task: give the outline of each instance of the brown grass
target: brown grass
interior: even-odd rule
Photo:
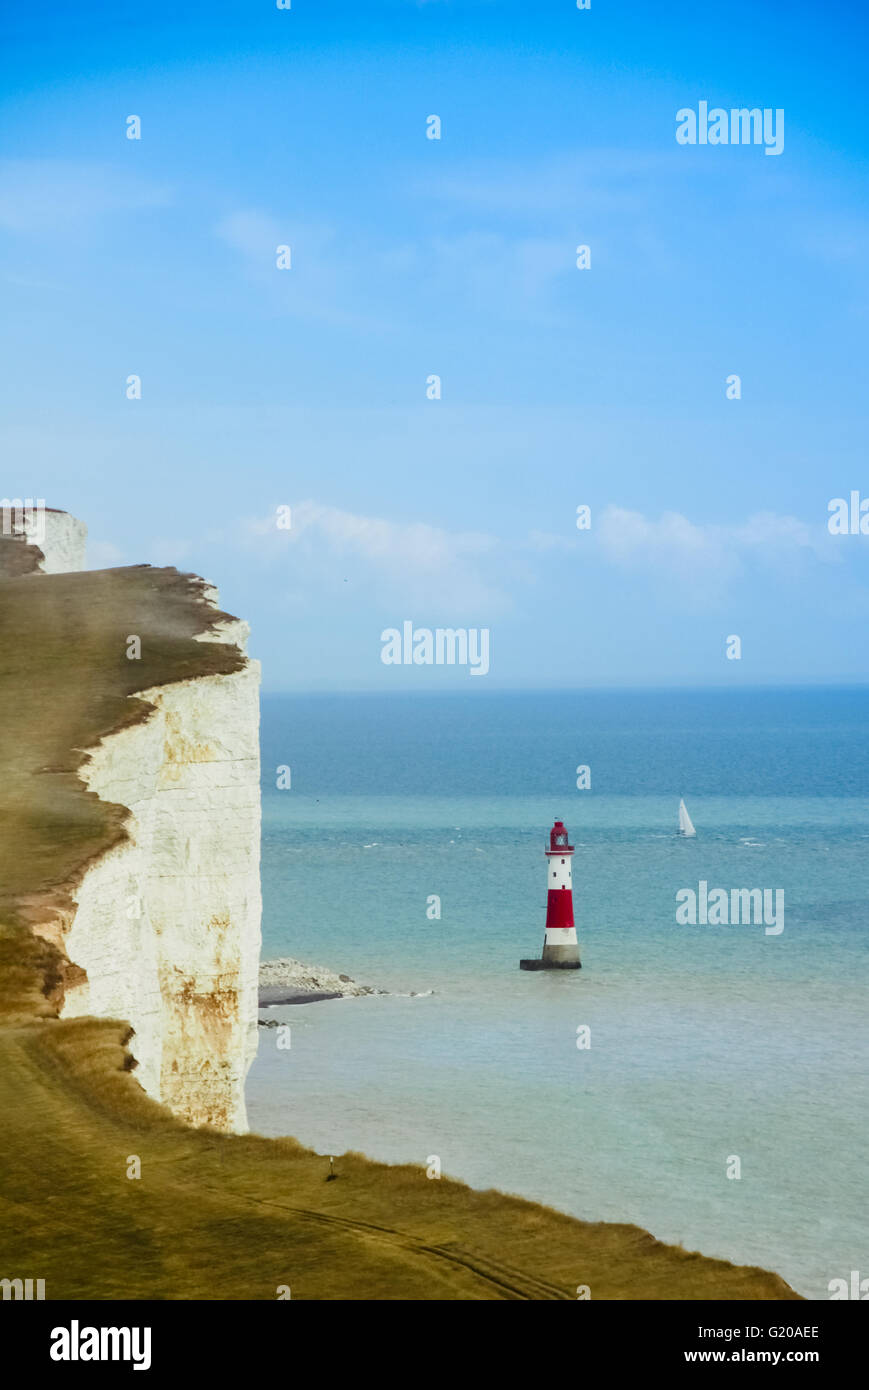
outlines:
[[[228,615],[217,613],[203,599],[203,581],[171,569],[143,567],[58,575],[28,575],[0,582],[0,770],[0,912],[7,920],[46,923],[59,920],[71,907],[69,892],[91,861],[124,837],[125,807],[106,804],[86,790],[77,773],[87,750],[108,734],[146,718],[151,707],[137,692],[189,677],[236,671],[245,660],[236,647],[193,639]],[[127,659],[127,638],[135,634],[143,640],[141,660]],[[7,540],[4,547],[23,548]]]

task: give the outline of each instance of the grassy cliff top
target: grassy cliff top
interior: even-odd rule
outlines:
[[[202,582],[168,569],[135,568],[66,575],[29,574],[0,580],[0,1109],[0,1273],[46,1279],[46,1298],[274,1299],[280,1286],[290,1286],[293,1299],[575,1299],[578,1285],[588,1285],[593,1299],[796,1299],[780,1277],[666,1246],[635,1226],[580,1222],[540,1206],[494,1192],[476,1192],[450,1179],[428,1180],[422,1167],[381,1165],[353,1153],[336,1159],[337,1180],[327,1182],[328,1161],[293,1142],[188,1128],[144,1094],[129,1067],[124,1021],[57,1019],[51,997],[63,974],[62,951],[29,930],[70,908],[69,890],[91,860],[123,837],[124,810],[89,794],[77,774],[86,750],[102,737],[148,715],[149,706],[137,693],[166,682],[239,669],[245,660],[236,647],[193,640],[221,618],[204,600]],[[141,637],[142,660],[127,660],[127,640]],[[128,1177],[132,1157],[140,1159],[141,1177]]]
[[[142,567],[53,575],[27,573],[0,581],[0,912],[9,920],[50,920],[53,911],[69,909],[68,892],[92,860],[122,838],[125,808],[106,804],[87,791],[77,774],[87,750],[108,734],[147,717],[151,706],[136,695],[144,689],[192,677],[236,671],[245,663],[242,653],[232,645],[194,640],[225,617],[204,599],[205,582],[176,570]],[[9,555],[17,561],[32,548],[11,540],[0,542],[0,559],[9,573]],[[127,641],[132,635],[141,638],[141,659],[127,659]]]

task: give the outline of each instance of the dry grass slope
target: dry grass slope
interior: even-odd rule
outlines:
[[[242,657],[234,649],[192,640],[218,617],[204,604],[198,582],[171,570],[137,568],[78,575],[26,575],[0,581],[0,1108],[0,1276],[45,1278],[47,1298],[274,1299],[279,1285],[290,1285],[294,1299],[573,1299],[579,1284],[589,1285],[594,1299],[796,1299],[779,1276],[668,1247],[635,1226],[579,1222],[543,1207],[494,1192],[476,1192],[448,1179],[428,1181],[421,1167],[379,1165],[353,1153],[336,1160],[337,1181],[326,1183],[328,1161],[293,1142],[188,1129],[143,1094],[129,1068],[124,1022],[56,1019],[56,1003],[66,963],[61,949],[32,934],[30,923],[60,920],[69,907],[69,890],[89,862],[123,835],[124,808],[105,805],[87,793],[77,774],[83,751],[103,735],[148,713],[136,692],[175,679],[238,668]],[[126,660],[126,637],[142,637],[142,661]],[[126,1176],[131,1155],[141,1160],[141,1179]]]

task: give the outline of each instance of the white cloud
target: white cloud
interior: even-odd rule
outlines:
[[[275,515],[246,523],[248,536],[260,549],[265,541],[270,555],[279,552],[288,564],[293,584],[313,593],[339,592],[344,582],[373,594],[377,599],[453,606],[461,611],[502,609],[508,599],[502,584],[509,574],[509,556],[496,538],[483,532],[454,532],[423,522],[402,523],[356,514],[309,500],[293,506],[291,530],[278,529]]]
[[[501,320],[517,314],[524,318],[534,314],[544,301],[552,283],[559,276],[569,276],[575,272],[573,242],[553,237],[506,237],[500,234],[472,233],[452,238],[436,237],[421,253],[421,263],[435,293],[441,299],[456,299],[466,306],[497,313]]]
[[[426,612],[493,615],[513,609],[522,596],[552,582],[553,572],[568,583],[571,572],[584,583],[615,569],[634,576],[644,589],[653,589],[664,612],[717,608],[741,582],[756,575],[763,588],[798,593],[800,583],[816,586],[819,566],[837,565],[844,556],[822,524],[812,527],[792,516],[760,512],[737,524],[697,523],[674,510],[655,518],[611,504],[594,514],[591,531],[556,533],[532,530],[522,539],[506,540],[482,531],[452,531],[422,521],[400,522],[357,514],[309,499],[292,506],[292,529],[278,529],[275,513],[243,524],[244,545],[266,566],[280,565],[288,602],[311,609],[327,599],[425,606]]]
[[[575,537],[557,533],[545,532],[535,529],[529,533],[526,543],[527,548],[531,550],[545,553],[558,552],[572,552],[576,550],[577,544]]]
[[[216,229],[217,235],[229,245],[255,261],[264,258],[270,267],[274,266],[276,246],[284,243],[287,233],[286,227],[282,228],[276,220],[256,210],[246,210],[229,215],[220,222]]]
[[[278,219],[257,209],[243,209],[225,217],[214,229],[218,238],[240,254],[246,276],[288,314],[338,327],[363,329],[368,332],[385,328],[377,311],[364,314],[352,306],[360,300],[358,265],[342,256],[340,244],[333,229],[323,224],[302,222],[294,214]],[[290,246],[292,267],[279,270],[277,263],[277,246]]]
[[[418,181],[414,186],[420,195],[452,201],[465,207],[488,211],[541,214],[581,207],[585,217],[592,213],[641,211],[646,205],[646,194],[664,177],[673,176],[674,165],[666,152],[639,152],[601,148],[575,153],[565,153],[532,162],[489,161],[476,165],[468,164],[453,173]]]
[[[61,160],[8,159],[0,161],[0,226],[17,233],[48,232],[101,218],[109,214],[164,206],[170,202],[170,190],[133,172],[113,166]]]
[[[823,526],[811,527],[794,517],[767,512],[754,514],[741,524],[694,523],[679,512],[666,512],[653,521],[641,513],[610,505],[602,511],[595,534],[603,557],[617,567],[641,572],[651,580],[662,580],[679,586],[688,599],[699,601],[721,597],[729,586],[758,566],[791,575],[813,560],[834,563],[841,559]]]
[[[219,239],[241,255],[245,274],[288,313],[336,325],[381,332],[417,322],[421,304],[442,307],[450,302],[492,318],[537,316],[556,277],[575,274],[574,242],[563,236],[505,235],[501,230],[430,236],[414,241],[355,243],[350,249],[332,227],[319,223],[303,223],[290,213],[282,220],[254,208],[227,215],[214,229]],[[291,246],[292,269],[277,270],[276,247]]]

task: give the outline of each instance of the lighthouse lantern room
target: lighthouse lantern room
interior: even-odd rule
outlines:
[[[520,968],[527,970],[554,969],[579,969],[581,965],[573,912],[571,863],[575,848],[569,842],[568,833],[562,821],[557,819],[550,833],[549,847],[545,852],[547,863],[547,914],[543,949],[541,958],[520,960]]]

